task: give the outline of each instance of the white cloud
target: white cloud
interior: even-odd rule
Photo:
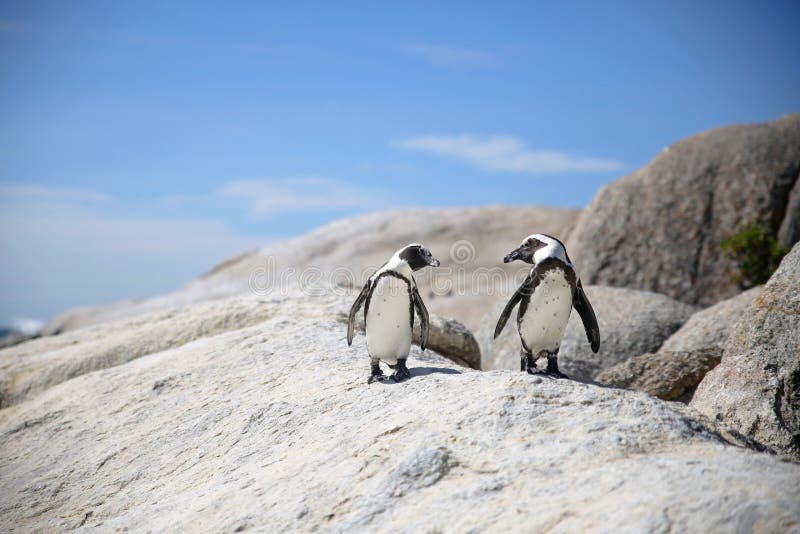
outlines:
[[[478,50],[458,47],[452,47],[438,46],[421,43],[406,45],[403,49],[406,53],[422,59],[434,65],[441,66],[473,66],[482,67],[489,66],[495,63],[495,58],[493,54]]]
[[[21,316],[44,319],[67,308],[162,293],[175,288],[188,279],[202,273],[225,258],[262,245],[264,240],[242,236],[219,220],[206,218],[155,216],[147,213],[150,200],[135,204],[94,191],[6,184],[0,186],[0,247],[4,260],[0,265],[0,325]]]
[[[467,161],[484,170],[531,173],[584,172],[596,172],[617,171],[624,167],[623,163],[612,160],[586,157],[553,150],[539,150],[528,148],[523,141],[513,137],[491,137],[484,139],[468,135],[455,137],[441,136],[424,136],[394,143],[397,148],[422,151]]]
[[[242,200],[248,204],[253,215],[261,217],[296,211],[321,210],[338,210],[374,206],[380,201],[381,193],[358,188],[330,178],[315,176],[302,176],[275,180],[243,180],[228,182],[220,188],[219,193],[227,197]]]

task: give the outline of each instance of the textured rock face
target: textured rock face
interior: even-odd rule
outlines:
[[[800,458],[800,245],[795,245],[754,301],[748,313],[737,326],[727,343],[721,363],[702,380],[692,400],[691,406],[713,418],[761,442]]]
[[[697,386],[708,371],[718,365],[721,359],[722,351],[714,349],[701,349],[692,351],[669,351],[661,350],[655,354],[647,354],[636,356],[603,371],[596,377],[596,381],[601,384],[641,391],[663,400],[689,402]]]
[[[796,179],[788,200],[784,218],[779,229],[778,236],[778,240],[782,246],[789,248],[800,240],[800,179]]]
[[[532,206],[494,206],[441,209],[423,208],[378,212],[335,221],[297,238],[272,243],[257,251],[224,261],[208,273],[165,295],[110,305],[74,309],[54,318],[44,327],[43,333],[52,334],[150,311],[247,293],[267,297],[280,296],[283,287],[302,288],[312,294],[323,294],[333,285],[353,289],[353,300],[366,279],[403,245],[414,242],[423,242],[442,263],[441,268],[423,270],[416,274],[421,294],[431,312],[458,320],[473,329],[495,301],[484,280],[513,276],[521,267],[517,265],[503,265],[502,258],[524,236],[534,232],[545,232],[566,238],[578,215],[577,210]]]
[[[721,354],[725,344],[737,324],[748,312],[752,303],[760,291],[762,287],[755,287],[736,296],[699,311],[690,317],[688,321],[677,331],[665,341],[662,347],[662,351],[684,351],[688,352],[711,349],[716,350]]]
[[[289,321],[295,313],[303,318],[329,312],[325,305],[315,311],[315,302],[300,294],[290,299],[291,305],[279,298],[268,299],[246,295],[153,312],[65,333],[58,336],[44,337],[0,352],[0,408],[18,403],[55,385],[86,373],[126,363],[137,358],[184,345],[194,340],[253,325],[282,313]],[[457,321],[431,315],[428,346],[460,364],[477,368],[480,361],[480,353],[472,334]],[[335,317],[346,326],[347,316],[341,309]],[[418,343],[419,329],[416,325],[414,329],[415,342]]]
[[[568,248],[585,283],[630,287],[663,293],[685,302],[709,305],[740,292],[731,277],[736,265],[720,251],[720,241],[753,222],[766,223],[781,231],[781,238],[790,245],[797,238],[798,194],[790,202],[790,194],[800,172],[800,113],[764,124],[725,127],[696,135],[680,141],[666,149],[644,167],[605,186],[585,209],[568,241]]]
[[[720,362],[725,343],[739,321],[746,314],[761,287],[755,288],[696,313],[677,331],[666,340],[657,353],[639,355],[605,370],[596,377],[597,383],[639,390],[664,400],[689,402],[697,386],[708,372]]]
[[[331,298],[306,298],[275,301],[273,315],[256,324],[206,337],[68,380],[0,413],[0,529],[60,531],[80,527],[104,530],[230,532],[240,530],[271,531],[418,531],[517,530],[729,531],[784,532],[799,524],[800,465],[782,462],[773,456],[734,446],[695,411],[637,393],[500,371],[483,373],[457,367],[434,354],[421,355],[415,347],[410,364],[413,378],[406,383],[365,385],[368,366],[363,335],[348,349],[337,314],[350,303]]]
[[[583,381],[592,380],[599,372],[631,357],[654,351],[691,316],[695,308],[662,295],[649,292],[598,286],[587,286],[585,290],[597,316],[601,337],[600,352],[592,354],[580,316],[573,309],[559,353],[559,366],[569,377]],[[476,333],[476,337],[481,348],[483,369],[504,369],[519,370],[519,353],[521,345],[516,325],[516,309],[502,333],[496,340],[492,339],[495,325],[506,302],[500,302],[485,317]]]

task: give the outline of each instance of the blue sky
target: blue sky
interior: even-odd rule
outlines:
[[[503,203],[584,206],[601,185],[646,163],[661,148],[682,137],[723,124],[764,121],[800,109],[800,41],[795,37],[800,8],[798,2],[446,3],[365,3],[29,2],[0,2],[0,245],[6,259],[0,270],[0,324],[24,315],[42,319],[64,308],[158,293],[172,288],[229,255],[276,238],[299,234],[333,218],[393,206],[447,206]]]

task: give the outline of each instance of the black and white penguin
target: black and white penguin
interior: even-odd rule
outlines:
[[[533,264],[526,279],[504,308],[496,326],[494,339],[500,334],[515,306],[519,304],[517,324],[522,344],[520,356],[522,370],[532,374],[536,373],[536,359],[547,357],[546,373],[559,378],[567,378],[558,370],[557,359],[558,352],[573,306],[581,317],[592,351],[598,353],[600,342],[600,335],[596,316],[564,247],[563,243],[554,237],[544,234],[532,234],[504,258],[504,264],[518,259]]]
[[[350,309],[347,336],[348,347],[352,344],[356,315],[363,303],[365,307],[364,315],[366,328],[367,346],[371,361],[371,372],[368,383],[385,378],[380,366],[381,360],[395,370],[391,377],[396,383],[410,378],[410,374],[405,362],[410,350],[415,309],[419,315],[421,327],[420,346],[423,351],[426,347],[429,327],[429,318],[427,310],[418,292],[413,272],[428,266],[438,267],[441,263],[432,256],[430,251],[421,244],[410,244],[397,251],[383,266],[370,277]]]

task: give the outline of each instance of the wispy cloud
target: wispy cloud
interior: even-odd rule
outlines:
[[[404,140],[393,144],[398,148],[421,151],[443,156],[464,160],[484,170],[530,173],[585,172],[598,172],[617,171],[624,167],[623,163],[613,160],[588,157],[559,151],[534,149],[527,147],[523,141],[514,137],[500,136],[481,138],[469,135],[460,136],[425,136]]]
[[[315,176],[303,176],[282,179],[262,180],[241,180],[225,183],[218,192],[227,197],[239,199],[248,204],[253,215],[261,217],[266,217],[289,212],[315,210],[342,210],[376,205],[381,196],[380,192],[359,188],[343,182],[325,177]]]
[[[496,57],[492,54],[485,51],[467,48],[457,47],[438,46],[422,43],[416,43],[404,46],[403,49],[406,53],[424,60],[431,64],[439,66],[463,66],[484,67],[493,65],[496,61]]]
[[[0,251],[8,261],[0,262],[0,324],[9,322],[15,317],[24,316],[42,319],[66,308],[164,292],[201,273],[224,258],[263,245],[263,240],[244,236],[220,219],[203,215],[188,216],[152,213],[151,206],[155,199],[125,200],[98,191],[17,184],[1,184],[0,189]]]

